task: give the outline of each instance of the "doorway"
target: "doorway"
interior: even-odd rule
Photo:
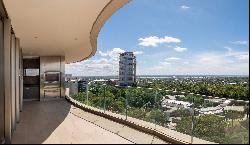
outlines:
[[[24,74],[23,82],[23,95],[24,101],[39,101],[40,99],[40,58],[38,57],[31,57],[27,58],[27,57],[23,59],[23,76]]]

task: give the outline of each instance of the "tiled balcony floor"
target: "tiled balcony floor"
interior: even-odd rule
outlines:
[[[76,108],[66,101],[67,100],[61,99],[63,100],[48,101],[42,102],[25,102],[24,105],[23,111],[21,114],[21,121],[17,126],[16,130],[13,135],[12,139],[12,143],[25,144],[42,144],[53,143],[58,144],[62,143],[67,144],[83,143],[104,144],[120,144],[143,143],[155,143],[165,143],[165,142],[152,136],[138,131],[123,125],[119,124],[98,116],[88,113]]]

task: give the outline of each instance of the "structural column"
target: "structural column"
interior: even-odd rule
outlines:
[[[5,19],[4,22],[4,83],[5,101],[5,142],[7,143],[11,143],[11,113],[12,115],[11,109],[12,99],[11,80],[11,22],[9,19]]]
[[[16,110],[16,122],[19,122],[20,120],[20,47],[19,40],[20,39],[16,38],[15,48],[16,52],[15,58],[16,60],[15,64],[16,74],[16,80],[15,78],[16,82],[15,80],[16,84],[15,83],[16,90],[16,108],[15,106]]]
[[[19,55],[20,69],[20,83],[19,81],[20,89],[20,94],[19,98],[20,98],[19,104],[20,112],[22,112],[23,108],[23,61],[22,50],[20,46],[20,40],[18,44],[19,48]]]
[[[12,131],[13,133],[16,128],[16,39],[14,34],[12,34],[11,37],[11,95],[12,99],[11,97],[12,102],[11,107],[12,105],[11,111],[12,109]]]
[[[3,30],[4,28],[2,18],[0,21],[0,144],[3,143],[4,143],[4,121],[5,123],[4,117],[5,119],[4,114],[5,114],[4,111],[5,110],[4,105],[5,107],[4,103],[4,99],[5,101],[4,96],[4,45],[3,47],[4,33],[3,35],[4,31]]]

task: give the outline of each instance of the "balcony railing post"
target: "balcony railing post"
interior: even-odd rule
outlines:
[[[127,98],[128,98],[126,93],[126,121],[127,119],[128,106],[128,102]]]
[[[105,114],[106,108],[106,84],[102,85],[104,86],[104,105],[103,106],[104,112]]]
[[[88,95],[89,91],[89,84],[88,82],[86,89],[86,93],[87,91],[86,96],[86,101],[88,107],[89,102],[88,104],[88,99],[89,93]]]
[[[156,120],[157,114],[156,116],[157,110],[156,104],[157,106],[156,102],[158,93],[157,88],[155,92],[154,102],[155,116],[154,122],[155,120],[154,124],[155,122],[155,128],[156,130],[156,126],[157,122]]]
[[[99,97],[99,89],[97,89],[96,94],[97,97]],[[96,107],[101,108],[101,104],[99,103],[99,106]],[[102,101],[98,101],[100,102]]]
[[[191,132],[191,144],[193,144],[193,140],[194,126],[194,97],[192,100],[193,103],[192,108],[192,115],[191,113],[192,117],[192,121]]]
[[[126,93],[126,119],[127,121],[128,111],[128,93]],[[127,86],[128,90],[126,91],[129,92],[129,88],[131,88],[131,86]]]
[[[106,110],[106,88],[104,88],[104,114]]]

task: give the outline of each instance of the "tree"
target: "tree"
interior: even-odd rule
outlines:
[[[189,135],[191,135],[192,131],[192,118],[190,117],[182,117],[184,118],[180,118],[182,119],[177,123],[176,130],[179,132]]]
[[[169,121],[168,122],[169,118],[163,111],[162,111],[158,109],[156,110],[154,110],[149,113],[147,117],[146,115],[146,120],[150,122],[155,123],[157,124],[165,127]]]
[[[170,116],[173,117],[186,117],[191,116],[191,114],[189,110],[187,109],[182,108],[177,110],[176,110],[171,113]]]
[[[223,143],[225,137],[225,133],[226,123],[224,122],[224,118],[216,115],[202,115],[204,116],[196,117],[195,116],[194,123],[194,128],[193,135],[196,137],[211,141],[219,143]],[[192,118],[190,117],[183,117],[179,123],[177,123],[177,125],[176,130],[183,133],[191,135],[192,129],[191,131]]]
[[[146,114],[147,113],[143,110],[145,109],[139,108],[129,108],[128,112],[128,116],[139,119],[143,120],[145,118]]]
[[[189,95],[187,96],[181,100],[186,101],[190,103],[194,103],[195,107],[199,107],[203,105],[204,103],[204,98],[201,96],[197,96]]]
[[[229,143],[232,144],[249,144],[249,120],[247,119],[248,120],[241,121],[240,124],[234,125],[236,126],[231,127],[226,130],[226,138],[224,143],[229,144]]]
[[[249,115],[249,106],[247,105],[245,106],[244,107],[244,112],[247,116],[248,119]]]
[[[82,103],[85,103],[86,99],[86,93],[82,92],[84,93],[80,93],[72,95],[72,98]]]
[[[227,110],[229,111],[224,111],[224,113],[226,120],[231,119],[232,125],[233,127],[234,121],[234,120],[239,119],[244,117],[244,114],[242,112],[233,110]]]
[[[120,113],[124,112],[125,108],[125,102],[124,98],[120,98],[115,100],[114,101],[112,104],[112,110],[118,113]]]

